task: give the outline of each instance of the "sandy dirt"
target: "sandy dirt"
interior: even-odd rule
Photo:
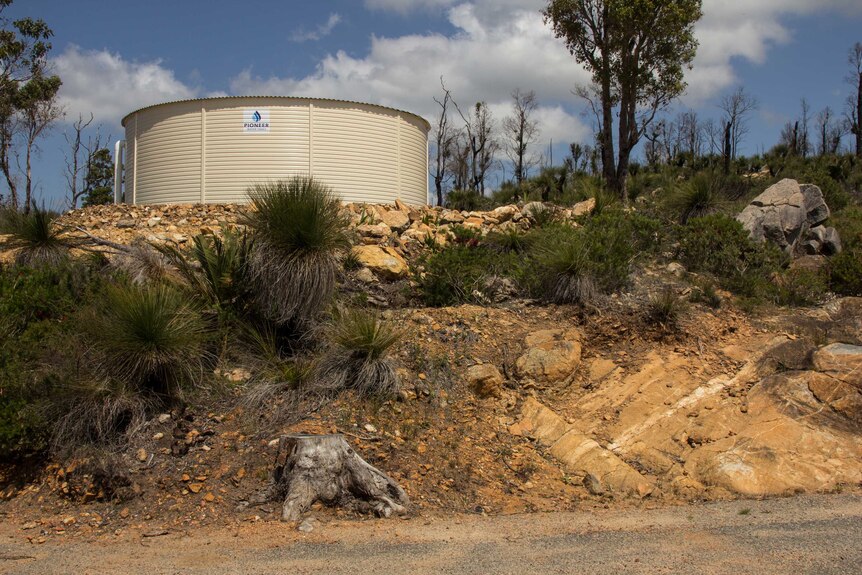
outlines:
[[[506,573],[606,573],[801,574],[859,573],[862,566],[862,495],[857,493],[683,506],[644,511],[611,511],[588,513],[553,513],[489,517],[463,515],[445,518],[416,517],[408,520],[318,521],[312,533],[298,533],[295,525],[272,522],[242,523],[224,528],[203,528],[197,531],[150,532],[127,530],[116,536],[51,540],[41,545],[28,542],[32,533],[8,523],[0,524],[0,572],[14,574],[160,574],[207,575],[219,573],[291,574],[318,573],[436,573],[469,574]]]

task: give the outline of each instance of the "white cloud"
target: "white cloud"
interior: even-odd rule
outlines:
[[[374,102],[416,112],[432,122],[438,109],[432,97],[440,94],[440,76],[464,111],[476,101],[486,101],[499,121],[508,113],[513,89],[534,90],[542,104],[538,118],[541,124],[543,141],[565,142],[583,137],[587,131],[577,115],[577,108],[562,106],[575,100],[570,92],[577,82],[587,81],[589,77],[545,27],[539,9],[523,10],[524,2],[479,0],[458,5],[448,10],[448,19],[457,30],[451,37],[433,33],[389,38],[372,37],[369,54],[359,59],[340,51],[325,57],[312,75],[300,78],[256,77],[248,69],[231,80],[231,93],[246,93],[327,97]],[[387,1],[374,3],[392,9],[412,3]]]
[[[309,41],[317,41],[331,34],[333,30],[342,20],[341,16],[337,13],[332,13],[326,22],[318,26],[314,30],[310,31],[302,29],[298,29],[291,34],[291,41],[298,43]]]
[[[63,81],[59,96],[60,103],[66,108],[67,120],[74,121],[80,113],[86,116],[93,113],[97,122],[118,126],[122,117],[138,108],[160,102],[192,98],[199,96],[199,91],[176,79],[172,71],[164,67],[160,61],[144,62],[133,62],[123,59],[121,55],[105,51],[86,51],[71,44],[63,53],[52,59],[53,68]]]
[[[456,2],[456,0],[365,0],[364,4],[368,9],[377,10],[391,11],[404,14],[417,10],[424,10],[445,8],[450,6]]]

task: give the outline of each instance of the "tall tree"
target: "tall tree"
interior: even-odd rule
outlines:
[[[3,15],[14,0],[0,0],[0,167],[9,189],[10,204],[18,206],[18,179],[12,164],[15,141],[23,128],[26,132],[37,131],[39,136],[45,130],[38,128],[45,109],[37,98],[50,95],[52,102],[60,85],[57,76],[46,77],[47,55],[51,48],[50,39],[54,34],[42,19],[25,18],[12,21]],[[31,134],[26,134],[25,140],[29,140]]]
[[[630,154],[658,113],[685,90],[684,69],[690,66],[696,52],[697,42],[694,36],[694,24],[702,16],[701,0],[551,0],[544,10],[545,21],[551,24],[555,35],[565,41],[570,52],[592,75],[592,90],[581,87],[579,94],[591,100],[600,117],[599,140],[601,151],[603,176],[608,186],[626,200],[626,184]],[[618,115],[616,148],[615,149],[614,120]]]
[[[111,153],[108,148],[101,147],[91,150],[88,155],[84,180],[83,195],[83,206],[87,206],[107,204],[113,203],[113,181],[114,171]]]
[[[819,145],[818,154],[822,156],[827,155],[838,154],[841,142],[841,138],[845,135],[842,129],[841,123],[835,121],[835,114],[831,108],[827,105],[818,115],[816,119],[819,139]]]
[[[469,115],[465,115],[453,100],[453,104],[464,122],[464,130],[469,151],[469,167],[470,173],[469,188],[480,195],[484,196],[486,176],[493,164],[495,154],[500,146],[494,138],[494,120],[486,102],[477,102]]]
[[[25,181],[25,196],[24,209],[25,213],[29,213],[32,201],[33,176],[32,171],[32,157],[38,151],[37,142],[50,128],[55,121],[63,115],[62,109],[57,102],[57,96],[61,83],[59,77],[55,76],[45,77],[40,75],[30,79],[18,92],[17,103],[21,136],[23,141],[25,161],[24,173]]]
[[[440,108],[440,113],[434,133],[435,149],[435,160],[433,176],[438,206],[443,205],[443,186],[448,174],[449,161],[452,154],[453,140],[457,136],[457,132],[452,130],[449,124],[448,106],[452,101],[451,92],[446,88],[442,76],[440,80],[443,93],[442,101],[435,97],[433,98]]]
[[[727,159],[732,160],[737,157],[739,146],[748,131],[748,117],[758,106],[758,101],[752,96],[746,93],[743,87],[738,87],[732,94],[726,95],[722,98],[719,108],[724,112],[724,129],[729,132],[730,144],[723,152]]]
[[[64,133],[64,137],[68,145],[68,155],[66,159],[66,170],[64,175],[66,179],[70,194],[69,201],[71,209],[76,209],[79,200],[83,193],[80,177],[84,169],[84,162],[81,155],[85,152],[86,143],[83,140],[83,134],[93,121],[95,116],[91,113],[86,121],[81,113],[80,117],[72,125],[72,131]]]
[[[848,56],[848,63],[850,66],[850,71],[847,78],[848,83],[854,88],[854,92],[848,96],[845,114],[847,127],[848,131],[855,136],[855,152],[856,156],[862,158],[862,43],[858,42],[850,49]]]
[[[513,164],[515,179],[519,187],[527,177],[529,169],[535,165],[535,160],[529,156],[529,148],[538,138],[539,133],[538,122],[533,118],[538,105],[534,90],[524,93],[517,89],[512,94],[512,114],[504,119],[502,123],[506,154]]]

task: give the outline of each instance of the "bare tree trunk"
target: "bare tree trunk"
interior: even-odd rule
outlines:
[[[856,110],[856,128],[854,134],[855,136],[856,156],[862,158],[862,71],[859,71],[857,78],[857,87]]]
[[[288,435],[280,437],[277,456],[270,484],[254,502],[259,503],[279,498],[283,499],[282,521],[297,521],[317,500],[326,504],[351,507],[363,512],[373,512],[382,517],[406,513],[410,503],[405,491],[391,478],[366,462],[350,447],[341,434],[327,435]]]
[[[28,144],[26,154],[25,193],[25,198],[24,213],[29,214],[31,208],[32,194],[32,173],[31,166],[32,146],[32,142]]]

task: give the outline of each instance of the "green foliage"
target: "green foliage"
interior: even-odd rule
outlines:
[[[34,205],[29,213],[20,212],[13,208],[0,208],[0,233],[9,235],[3,243],[3,248],[17,250],[16,261],[19,265],[35,266],[59,264],[68,257],[69,250],[71,243],[62,237],[62,233],[56,223],[57,214]]]
[[[725,288],[740,294],[752,297],[759,297],[770,290],[771,278],[786,262],[786,256],[773,245],[754,242],[739,222],[732,218],[721,214],[715,214],[691,219],[686,225],[679,228],[678,258],[691,271],[708,273],[716,277]]]
[[[267,318],[281,324],[309,321],[330,301],[334,291],[338,264],[335,252],[349,246],[349,220],[342,209],[340,201],[329,188],[309,177],[297,176],[289,180],[256,185],[248,191],[253,209],[247,214],[246,222],[252,230],[255,243],[249,266],[250,275],[255,284],[258,306]]]
[[[425,303],[430,306],[444,306],[470,302],[477,303],[482,301],[486,279],[492,276],[510,276],[517,267],[520,259],[516,252],[503,252],[485,244],[468,245],[452,244],[430,255],[424,262],[424,272],[416,278]]]
[[[830,284],[832,291],[838,294],[848,296],[862,296],[862,245],[852,245],[839,254],[831,258],[829,264]]]
[[[177,399],[183,385],[200,381],[204,372],[206,327],[199,314],[188,303],[182,293],[166,285],[138,286],[120,284],[107,288],[104,300],[93,306],[82,318],[81,328],[93,347],[94,353],[93,361],[96,373],[109,380],[120,381],[134,389],[144,393],[153,393],[165,399]]]
[[[91,151],[87,159],[86,171],[84,177],[83,207],[98,205],[112,204],[114,200],[113,187],[114,168],[110,151],[106,147]]]
[[[721,191],[720,182],[714,175],[707,173],[698,173],[689,180],[678,185],[672,191],[668,199],[668,207],[681,224],[686,224],[690,218],[705,216],[718,210],[724,201]]]
[[[390,349],[401,337],[400,332],[374,312],[355,308],[346,310],[335,310],[327,331],[329,350],[319,361],[316,371],[317,381],[323,388],[335,392],[347,389],[353,389],[364,396],[390,396],[398,391],[400,383],[399,378],[386,357]]]
[[[526,207],[526,214],[535,226],[540,228],[550,224],[556,220],[557,214],[554,206],[536,202],[533,202]]]
[[[219,310],[240,312],[244,311],[245,303],[251,299],[247,278],[248,266],[253,248],[253,242],[248,233],[224,229],[221,236],[207,235],[198,235],[193,238],[192,247],[188,255],[181,252],[175,247],[167,244],[156,249],[166,255],[185,281],[185,286],[190,289],[193,295]]]
[[[76,339],[71,332],[69,318],[83,302],[89,300],[99,290],[100,276],[91,265],[70,262],[62,266],[33,268],[19,267],[0,269],[0,458],[15,458],[46,449],[52,423],[46,411],[54,399],[54,391],[59,377],[67,377],[70,371],[61,364],[63,353],[73,347]]]
[[[668,287],[653,295],[649,299],[646,310],[646,319],[651,322],[657,323],[665,329],[674,329],[678,327],[678,323],[682,315],[686,310],[685,301],[677,296],[672,288]]]
[[[632,266],[637,259],[645,255],[658,252],[663,242],[660,232],[661,226],[660,222],[640,215],[619,210],[608,210],[599,215],[589,218],[583,227],[577,228],[561,225],[537,233],[535,248],[535,265],[528,268],[528,282],[537,296],[559,303],[587,302],[600,293],[610,293],[623,287],[627,282]]]
[[[790,269],[775,277],[773,281],[774,287],[772,301],[778,305],[798,307],[818,305],[823,302],[829,289],[827,273],[802,269]]]
[[[532,242],[532,237],[514,228],[510,228],[503,231],[498,231],[490,233],[486,238],[487,245],[503,253],[524,253],[528,250]]]
[[[709,280],[697,282],[693,288],[689,300],[694,303],[702,303],[714,309],[720,308],[722,303],[722,298],[718,293],[715,284]]]
[[[469,190],[450,190],[447,194],[445,200],[445,207],[453,210],[462,211],[474,211],[490,207],[491,203],[488,199],[483,197],[478,192]]]

